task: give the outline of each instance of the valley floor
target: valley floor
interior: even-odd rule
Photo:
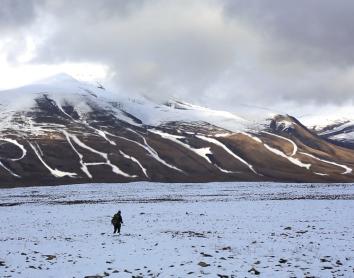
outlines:
[[[6,189],[0,190],[0,277],[82,277],[95,275],[117,277],[319,277],[354,277],[354,184],[298,184],[242,183],[176,184],[141,183],[126,184],[102,184]],[[112,216],[119,208],[122,212],[124,222],[121,235],[112,235],[113,228],[110,222]]]

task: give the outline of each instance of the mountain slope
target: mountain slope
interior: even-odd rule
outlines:
[[[325,114],[321,112],[316,116],[305,116],[303,120],[307,123],[310,128],[322,138],[337,145],[346,147],[354,149],[354,117],[352,105],[335,112],[332,111]]]
[[[318,133],[321,137],[326,139],[329,141],[344,147],[354,148],[354,120],[347,120],[345,121],[337,122],[337,123],[327,126],[324,128],[318,131]]]
[[[70,183],[103,182],[123,182],[143,180],[174,182],[245,181],[308,181],[312,182],[331,181],[353,181],[354,154],[353,150],[334,145],[321,138],[309,130],[293,117],[277,115],[267,125],[254,123],[231,113],[213,110],[174,100],[164,104],[157,104],[140,97],[134,98],[115,94],[99,87],[79,82],[66,75],[60,75],[33,85],[0,93],[0,186],[46,185]]]

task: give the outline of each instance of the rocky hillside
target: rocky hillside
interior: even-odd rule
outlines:
[[[174,100],[163,104],[157,104],[141,97],[134,98],[115,94],[100,86],[95,86],[79,82],[68,76],[62,75],[32,85],[0,93],[0,187],[97,182],[124,182],[146,180],[161,182],[255,181],[334,182],[354,182],[352,170],[354,166],[354,150],[334,144],[306,128],[294,117],[278,115],[257,124],[236,115],[223,111],[217,111]]]

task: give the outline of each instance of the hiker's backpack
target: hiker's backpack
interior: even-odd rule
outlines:
[[[117,219],[116,215],[114,215],[111,220],[112,225],[116,225],[117,223]]]

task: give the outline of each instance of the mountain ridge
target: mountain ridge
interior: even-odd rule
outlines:
[[[257,181],[308,182],[353,182],[354,150],[333,144],[308,128],[295,118],[288,115],[277,115],[256,124],[232,113],[198,106],[178,100],[172,100],[164,104],[156,104],[142,97],[133,98],[111,92],[100,85],[96,86],[80,82],[65,75],[60,75],[32,85],[0,93],[0,104],[2,108],[0,115],[0,187],[97,182],[126,182],[142,180],[161,182]]]

